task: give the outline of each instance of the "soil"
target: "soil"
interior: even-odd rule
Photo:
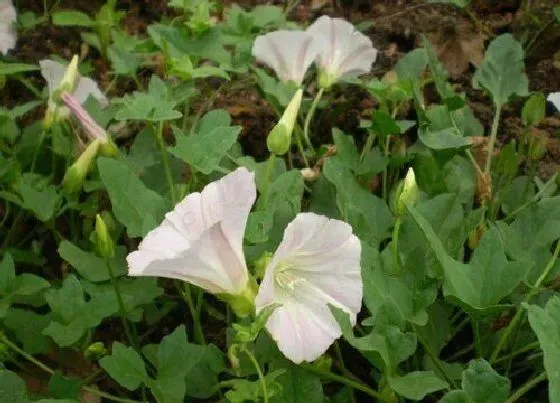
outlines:
[[[380,53],[371,76],[381,77],[392,68],[402,55],[419,46],[420,33],[440,35],[445,29],[461,26],[473,35],[484,33],[487,37],[485,45],[491,40],[491,36],[506,32],[513,32],[518,35],[526,34],[531,37],[538,31],[525,25],[526,16],[521,9],[520,0],[475,0],[470,8],[477,21],[465,12],[447,5],[426,4],[425,0],[311,0],[294,7],[291,18],[306,23],[323,14],[342,16],[354,23],[373,23],[367,32]],[[267,154],[266,135],[275,123],[276,114],[252,86],[231,86],[225,85],[211,103],[199,101],[196,107],[208,109],[221,107],[228,109],[235,123],[243,126],[241,142],[246,153],[262,161]],[[55,54],[68,60],[74,53],[87,54],[95,69],[94,74],[102,84],[107,82],[107,66],[94,49],[83,48],[79,29],[56,27],[50,24],[43,24],[27,32],[20,33],[17,47],[10,57],[17,61],[34,63]],[[335,125],[347,132],[355,134],[359,142],[363,134],[358,127],[360,118],[369,118],[374,102],[366,92],[343,88],[335,90],[335,106],[318,113],[313,136],[318,143],[331,143],[329,128]],[[536,48],[540,51],[531,53],[526,66],[531,90],[547,93],[560,90],[560,69],[554,66],[552,58],[560,49],[560,40],[543,48],[538,46],[542,38],[537,37]],[[165,0],[120,0],[117,7],[127,12],[124,23],[129,34],[143,34],[150,23],[161,20],[162,15],[173,15]],[[480,119],[488,134],[494,112],[490,99],[479,91],[472,90],[471,82],[474,69],[472,65],[453,81],[459,91],[467,92],[473,112]],[[560,143],[555,135],[560,129],[560,118],[548,116],[539,128],[539,135],[548,137],[548,152],[540,163],[538,171],[543,178],[551,177],[560,167]],[[501,125],[499,141],[502,145],[520,136],[522,126],[519,118],[522,102],[506,107]],[[12,80],[8,83],[1,96],[2,104],[10,106],[33,97],[20,83]],[[93,16],[105,0],[61,0],[59,8],[80,10]],[[18,0],[19,10],[32,11],[41,16],[43,10],[42,0]],[[365,378],[369,377],[369,365],[357,356],[350,368]],[[221,326],[210,326],[217,331],[210,339],[217,344],[223,344],[225,337]],[[45,86],[39,74],[29,79],[38,88]],[[115,87],[113,96],[122,96],[122,91],[128,84]],[[114,335],[118,324],[110,324],[103,330]],[[239,0],[242,5],[253,6],[261,2],[253,0]],[[159,340],[163,334],[158,333],[153,340]],[[185,317],[187,312],[181,312],[178,316]],[[233,2],[221,1],[221,6]],[[540,8],[533,13],[541,13]],[[438,99],[432,96],[434,103]]]

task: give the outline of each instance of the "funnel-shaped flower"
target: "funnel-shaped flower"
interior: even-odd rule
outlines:
[[[257,313],[270,304],[279,303],[266,324],[268,330],[285,356],[296,363],[316,360],[341,334],[341,330],[328,306],[330,304],[346,311],[354,324],[361,307],[362,287],[360,264],[361,244],[349,225],[341,221],[310,213],[300,213],[286,228],[283,239],[267,268],[256,299]]]
[[[319,83],[322,88],[328,88],[341,78],[356,76],[370,72],[371,67],[377,56],[377,51],[368,37],[356,30],[352,24],[342,19],[323,16],[318,19],[305,31],[314,37],[314,47],[321,49],[316,60],[320,70]]]
[[[16,10],[11,1],[12,0],[0,0],[0,52],[5,55],[7,52],[15,47],[17,38],[17,34],[15,29],[14,24],[16,20]]]
[[[553,104],[558,111],[560,111],[560,92],[556,92],[554,93],[550,93],[548,97],[547,96],[547,100]]]
[[[129,276],[154,276],[172,278],[189,282],[216,294],[244,295],[251,286],[242,248],[244,232],[249,213],[256,198],[256,187],[253,174],[243,167],[208,185],[199,193],[191,193],[168,213],[160,226],[148,233],[139,246],[138,250],[128,255]]]
[[[96,82],[89,78],[81,77],[77,72],[77,57],[74,58],[68,67],[58,62],[51,60],[44,60],[40,61],[41,74],[47,82],[49,93],[49,102],[47,114],[48,123],[59,116],[67,117],[68,111],[58,106],[60,93],[64,91],[68,91],[77,99],[80,104],[84,103],[90,95],[99,101],[102,107],[108,106],[108,100],[100,90]]]
[[[274,70],[279,78],[285,82],[291,81],[300,86],[307,70],[317,55],[318,49],[314,44],[313,37],[302,31],[295,31],[279,30],[257,37],[252,50],[252,54],[258,61],[263,63]]]

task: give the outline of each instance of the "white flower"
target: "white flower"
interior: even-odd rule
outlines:
[[[560,111],[560,92],[556,92],[554,93],[550,93],[547,99],[547,100],[553,104],[558,111]]]
[[[208,185],[199,193],[191,193],[170,212],[166,216],[161,225],[147,234],[137,250],[128,255],[129,276],[155,276],[183,280],[201,287],[214,294],[224,294],[241,295],[248,289],[249,278],[242,247],[244,232],[249,213],[256,198],[256,187],[253,174],[243,167]]]
[[[72,67],[77,62],[77,58],[75,56],[69,67],[52,60],[44,60],[40,61],[41,74],[47,82],[49,93],[49,97],[52,98],[56,91],[60,90],[61,85],[66,78],[68,78],[67,70],[73,70]],[[86,77],[81,77],[78,73],[73,73],[71,78],[75,81],[72,86],[74,88],[69,88],[66,90],[71,90],[73,96],[82,104],[85,102],[90,95],[99,101],[102,107],[106,107],[108,104],[108,100],[99,88],[98,84],[93,80]]]
[[[299,86],[301,83],[307,70],[316,57],[318,50],[314,43],[313,38],[305,32],[301,31],[296,31],[278,30],[264,35],[258,36],[253,46],[252,53],[258,61],[263,63],[274,70],[279,78],[284,82],[293,81]]]
[[[320,86],[326,89],[341,78],[350,77],[370,72],[371,67],[377,56],[377,51],[368,37],[356,30],[354,26],[343,19],[321,16],[305,31],[314,37],[315,46],[321,49],[316,60],[320,69]]]
[[[354,325],[361,307],[362,289],[360,262],[361,244],[349,225],[341,221],[310,213],[300,213],[286,228],[283,239],[267,268],[256,299],[257,313],[267,306],[277,303],[281,304],[272,314],[267,323],[266,327],[286,357],[296,363],[316,360],[341,334],[341,330],[330,310],[328,304],[338,307],[348,313]]]
[[[17,33],[15,29],[14,24],[16,20],[16,10],[11,1],[12,0],[0,0],[0,50],[4,55],[8,53],[7,52],[15,47],[17,38]]]

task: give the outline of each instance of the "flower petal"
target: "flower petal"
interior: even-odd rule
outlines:
[[[46,59],[40,61],[41,74],[46,81],[50,95],[57,90],[64,76],[66,70],[66,66],[58,62],[51,60]]]
[[[282,81],[293,81],[299,85],[302,81],[307,70],[317,55],[318,49],[314,44],[313,37],[302,31],[295,31],[279,30],[257,37],[253,47],[252,53],[258,61],[263,63],[273,69]]]
[[[97,83],[92,79],[85,77],[80,77],[72,95],[82,104],[85,102],[90,95],[99,101],[100,105],[104,107],[108,106],[108,101],[104,94],[101,91]],[[47,82],[49,91],[49,95],[58,89],[68,67],[63,64],[49,59],[40,61],[41,74]]]
[[[101,91],[97,83],[93,80],[89,78],[85,77],[80,77],[77,85],[74,91],[74,96],[83,104],[87,99],[90,95],[97,100],[100,104],[102,108],[108,107],[109,102],[105,95]]]
[[[287,358],[298,364],[304,361],[311,362],[320,357],[341,334],[340,328],[329,309],[327,305],[322,304],[320,300],[312,299],[302,293],[299,304],[288,303],[275,309],[268,321],[266,326],[273,338],[277,343],[280,350]]]
[[[560,111],[560,92],[556,92],[554,93],[550,93],[548,97],[547,96],[547,100],[553,104],[558,111]]]
[[[17,33],[14,24],[16,20],[16,10],[11,1],[9,0],[0,0],[0,50],[4,55],[8,53],[7,52],[15,47],[17,38]]]
[[[172,212],[166,214],[164,222],[157,228],[149,233],[139,246],[138,251],[131,253],[127,258],[130,275],[159,276],[179,279],[193,283],[215,293],[237,294],[243,291],[247,285],[248,277],[242,246],[243,236],[248,215],[256,197],[256,190],[253,174],[243,167],[206,186],[201,193],[192,193],[176,206]]]
[[[337,18],[331,18],[327,16],[323,16],[318,19],[308,28],[306,32],[313,36],[314,40],[318,45],[321,50],[317,57],[317,61],[320,67],[336,79],[343,77],[355,76],[370,72],[371,66],[377,57],[377,51],[373,46],[371,40],[365,35],[356,30],[354,26],[343,19]]]
[[[279,345],[280,349],[291,359],[290,355],[306,360],[318,358],[340,334],[340,330],[328,308],[329,303],[349,313],[352,323],[355,323],[357,314],[361,310],[362,290],[360,262],[361,246],[359,241],[348,224],[312,213],[300,213],[286,228],[283,239],[268,267],[256,298],[257,312],[272,303],[279,303],[283,306],[277,310],[279,316],[267,323],[267,328]],[[289,341],[283,340],[288,331],[292,336],[297,333],[300,346],[298,351]],[[292,316],[299,312],[304,312],[290,323],[283,315]],[[319,348],[315,339],[322,341]],[[283,330],[282,326],[286,326],[291,330]]]

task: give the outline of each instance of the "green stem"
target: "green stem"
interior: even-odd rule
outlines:
[[[4,334],[0,333],[0,341],[9,348],[26,359],[28,361],[32,363],[48,374],[52,375],[56,372],[50,368],[46,365],[21,349],[16,345],[9,340]],[[120,398],[87,386],[81,386],[83,390],[104,398],[111,401],[125,403],[142,403],[134,400]]]
[[[105,260],[106,264],[110,277],[112,285],[114,289],[117,301],[119,308],[119,313],[125,333],[131,346],[133,346],[135,350],[140,351],[135,338],[134,338],[130,329],[129,324],[126,318],[126,311],[116,276],[109,262]]]
[[[542,187],[540,191],[531,198],[532,199],[527,201],[511,213],[503,220],[510,221],[518,214],[532,204],[536,202],[540,199],[542,195],[549,191],[549,187],[555,184],[559,173],[555,173]]]
[[[423,337],[421,337],[419,332],[416,331],[418,340],[422,345],[424,350],[431,360],[435,366],[440,372],[447,382],[454,387],[456,386],[454,381],[448,376],[446,371],[444,367],[442,366],[437,354],[434,353],[429,345]]]
[[[356,390],[358,390],[370,396],[383,402],[388,403],[392,401],[383,396],[378,392],[372,389],[368,386],[364,384],[333,373],[329,371],[327,371],[317,368],[312,365],[308,364],[302,364],[301,367],[307,371],[314,373],[325,379],[340,383]]]
[[[177,281],[175,284],[178,289],[183,297],[183,298],[186,303],[193,320],[194,334],[195,339],[197,343],[202,344],[206,344],[205,339],[204,333],[201,326],[199,318],[200,318],[200,313],[195,305],[192,297],[191,288],[190,284]]]
[[[552,270],[560,252],[560,241],[558,241],[552,257],[547,264],[547,265],[531,290],[526,295],[523,301],[525,304],[529,303],[538,293],[541,286]],[[491,364],[496,362],[499,354],[505,345],[509,337],[518,323],[522,318],[524,311],[522,304],[505,330],[491,356],[490,361]]]
[[[20,76],[18,79],[23,85],[33,93],[36,97],[40,99],[42,98],[42,94],[30,81],[25,78]]]
[[[34,151],[30,170],[30,174],[34,172],[37,159],[39,153],[43,143],[46,136],[46,129],[42,128],[41,132],[37,146]]]
[[[374,139],[375,141],[376,136],[375,132],[371,131],[370,131],[367,138],[366,143],[363,148],[360,156],[360,160],[363,161],[365,157],[370,151],[373,145]]]
[[[475,319],[471,321],[473,333],[475,344],[477,358],[483,358],[482,347],[481,337],[480,332],[480,322]]]
[[[387,192],[388,190],[388,172],[389,166],[388,164],[383,172],[383,174],[382,195],[384,200],[388,200]],[[389,151],[391,135],[387,135],[386,142],[385,140],[385,145],[384,154],[387,161],[388,159]]]
[[[543,381],[547,379],[547,375],[545,371],[536,377],[530,380],[522,386],[515,392],[509,398],[506,403],[512,403],[518,400],[530,390],[538,384]]]
[[[5,238],[1,245],[0,250],[4,250],[7,246],[8,247],[9,243],[17,228],[19,228],[20,221],[23,219],[24,214],[23,210],[19,210]]]
[[[393,231],[392,244],[393,266],[393,273],[400,273],[399,255],[398,246],[399,237],[401,226],[403,221],[401,217],[397,217]]]
[[[494,363],[497,364],[497,363],[511,359],[520,354],[522,354],[538,348],[540,347],[540,343],[538,341],[534,341],[536,342],[530,343],[519,349],[507,355],[505,355],[495,360]]]
[[[502,106],[498,105],[496,108],[496,113],[495,113],[492,125],[491,132],[490,140],[488,148],[488,154],[486,162],[485,167],[484,173],[486,174],[490,172],[491,165],[493,154],[493,149],[494,149],[498,131],[501,115]]]
[[[264,210],[266,208],[268,201],[268,193],[270,185],[272,174],[275,169],[276,161],[276,156],[274,153],[270,153],[266,168],[264,181],[262,187],[261,198],[259,202],[260,208]]]
[[[315,113],[317,107],[322,97],[324,92],[324,88],[321,88],[317,93],[311,105],[306,117],[304,124],[304,138],[308,146],[312,149],[313,147],[309,136],[309,132],[311,121]]]
[[[171,171],[168,153],[166,149],[164,140],[163,138],[164,122],[160,122],[157,132],[156,137],[157,144],[162,156],[162,161],[164,168],[166,179],[167,180],[171,198],[174,206],[177,201],[176,195],[175,188]]]
[[[255,368],[256,371],[258,375],[262,390],[264,403],[268,403],[268,393],[267,389],[266,380],[263,374],[259,364],[257,360],[253,354],[245,347],[244,346],[242,351],[246,353]]]

